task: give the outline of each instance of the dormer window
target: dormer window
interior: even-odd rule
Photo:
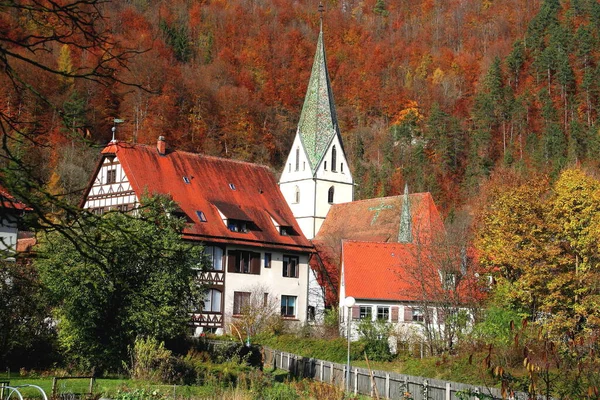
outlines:
[[[248,223],[245,221],[233,219],[228,219],[227,222],[227,227],[230,231],[235,232],[242,233],[246,233],[249,231],[248,227]]]
[[[235,185],[233,183],[229,183],[229,185],[230,189],[235,191],[236,189]]]
[[[190,184],[190,181],[188,177],[187,176],[183,176],[183,179],[184,183],[189,184]]]

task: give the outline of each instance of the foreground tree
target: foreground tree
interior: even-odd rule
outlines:
[[[22,260],[14,261],[1,260],[0,265],[0,367],[7,368],[33,367],[37,368],[44,367],[56,360],[52,359],[55,355],[51,349],[55,339],[55,333],[47,318],[50,312],[36,272],[29,263]]]
[[[118,213],[105,214],[100,221],[89,218],[80,218],[72,223],[72,229],[83,237],[92,238],[95,243],[92,247],[87,242],[74,240],[55,232],[48,233],[42,237],[36,266],[39,270],[43,282],[51,293],[60,342],[66,356],[83,369],[96,368],[102,370],[119,368],[126,358],[128,346],[133,344],[137,336],[149,336],[165,341],[185,335],[189,319],[188,310],[198,302],[198,288],[195,282],[195,269],[202,267],[202,248],[182,242],[180,235],[183,222],[170,216],[175,204],[161,197],[145,201],[146,206],[138,211],[136,216]]]

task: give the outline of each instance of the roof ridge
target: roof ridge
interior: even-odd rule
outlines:
[[[404,245],[409,245],[412,243],[395,242],[369,241],[362,240],[348,239],[342,239],[343,244],[344,243],[355,244],[376,245],[401,245],[406,246]]]
[[[264,168],[270,172],[273,172],[271,167],[262,164],[254,163],[247,161],[239,160],[231,158],[227,158],[216,156],[208,155],[201,153],[195,153],[190,151],[178,150],[173,150],[167,153],[168,154],[176,153],[178,154],[194,156],[200,157],[208,159],[218,160],[235,163],[241,164],[245,164]],[[122,141],[118,141],[115,143],[110,143],[105,146],[105,148],[111,145],[117,145],[123,144],[127,145],[131,147],[141,147],[149,149],[147,150],[151,150],[155,147],[152,145],[141,143],[131,143]]]
[[[404,196],[403,194],[399,194],[399,195],[380,197],[375,197],[373,198],[356,200],[349,202],[334,204],[333,203],[332,207],[338,206],[341,206],[354,203],[359,203],[363,202],[379,200],[392,199],[399,198]],[[431,194],[431,192],[420,192],[418,193],[410,193],[409,196],[414,196],[418,195],[423,196],[429,194]]]

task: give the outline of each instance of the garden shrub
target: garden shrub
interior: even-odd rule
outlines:
[[[145,380],[154,382],[161,381],[165,381],[171,375],[170,371],[171,363],[171,351],[164,347],[164,342],[160,342],[155,338],[150,337],[146,338],[142,337],[138,337],[135,341],[133,349],[130,349],[132,362],[130,370],[130,374],[133,379]]]
[[[374,321],[363,319],[358,323],[358,331],[360,336],[360,340],[364,345],[364,349],[370,360],[377,361],[389,361],[394,358],[390,350],[388,339],[391,333],[391,327],[389,323],[380,320]]]

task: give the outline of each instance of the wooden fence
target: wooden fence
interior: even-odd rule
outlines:
[[[351,367],[350,382],[350,391],[355,394],[374,396],[376,390],[380,398],[395,399],[411,398],[415,400],[439,400],[480,399],[476,393],[481,393],[484,398],[502,399],[501,390],[496,388],[481,387],[460,383],[407,375],[383,371],[373,371],[373,380],[368,370],[363,368]],[[292,376],[303,378],[308,378],[345,388],[346,365],[300,356],[264,347],[264,365],[289,371]],[[510,399],[523,400],[530,398],[524,393],[517,393]],[[457,393],[462,394],[458,398]]]

